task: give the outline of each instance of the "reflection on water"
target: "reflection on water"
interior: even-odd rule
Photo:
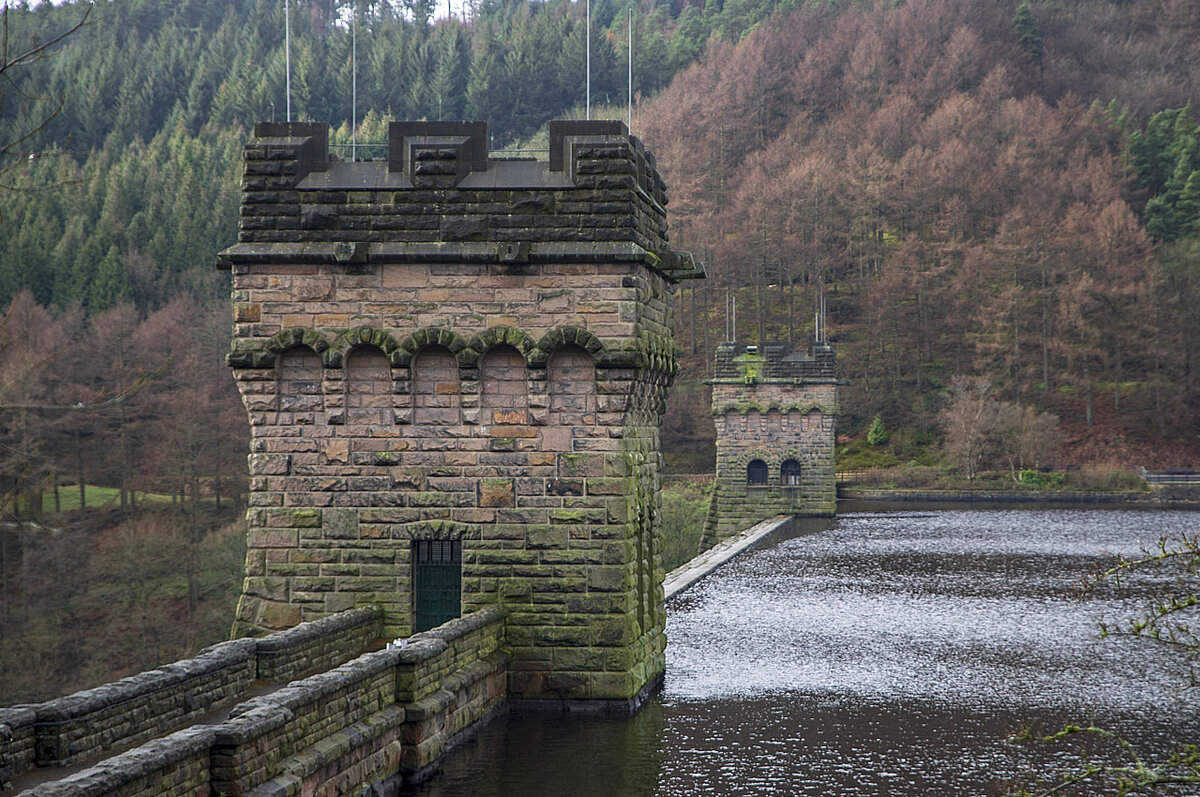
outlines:
[[[739,558],[674,601],[668,610],[668,672],[663,692],[631,720],[507,716],[449,755],[442,772],[418,792],[425,795],[906,795],[995,793],[997,782],[1032,765],[1002,741],[1007,733],[1034,719],[1050,727],[1091,718],[1154,749],[1172,738],[1200,738],[1200,712],[1179,693],[1179,663],[1145,642],[1097,639],[1099,618],[1130,615],[1138,601],[1107,599],[1079,603],[1073,596],[1080,576],[1123,552],[1200,526],[1200,516],[1183,512],[1008,509],[842,515],[835,521],[804,521]]]

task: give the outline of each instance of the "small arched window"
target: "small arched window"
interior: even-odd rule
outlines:
[[[392,388],[390,366],[386,356],[377,347],[361,346],[352,350],[346,358],[344,366],[344,379],[346,419],[350,425],[387,425],[391,423],[391,402]]]
[[[292,422],[300,424],[313,424],[316,416],[324,410],[321,360],[317,353],[306,346],[294,346],[281,353],[277,359],[276,410],[293,413]]]
[[[502,425],[525,424],[529,421],[526,412],[529,402],[525,360],[516,348],[506,345],[498,345],[489,350],[481,360],[481,406],[487,410],[484,423]]]
[[[801,470],[800,463],[794,459],[787,459],[781,465],[781,469],[780,473],[782,486],[799,486],[801,483]]]
[[[461,423],[459,385],[457,363],[453,354],[447,349],[440,346],[430,346],[421,350],[414,359],[412,367],[413,379],[414,423],[423,425],[450,426]]]
[[[747,469],[747,483],[751,485],[763,485],[767,484],[768,476],[768,469],[766,463],[760,459],[756,459],[749,462]]]

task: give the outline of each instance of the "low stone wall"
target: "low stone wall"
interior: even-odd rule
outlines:
[[[490,607],[411,638],[402,646],[364,654],[356,659],[235,707],[224,724],[186,729],[118,755],[70,777],[21,792],[24,797],[64,797],[178,795],[345,795],[358,793],[368,784],[391,784],[380,793],[394,793],[403,780],[421,778],[459,735],[497,709],[506,697],[508,654],[503,648],[506,609]],[[9,710],[4,716],[23,723],[30,711]],[[241,645],[255,645],[255,640],[240,640]]]
[[[0,708],[0,790],[4,789],[16,775],[31,770],[35,765],[35,733],[36,711],[26,707],[13,708]]]
[[[1074,491],[989,491],[897,489],[843,488],[838,491],[839,500],[881,501],[890,502],[953,502],[976,503],[1032,503],[1095,504],[1155,503],[1160,500],[1153,492],[1096,492]]]
[[[191,659],[182,660],[111,683],[39,704],[0,709],[0,790],[12,779],[36,767],[62,766],[99,757],[106,750],[147,741],[189,724],[214,709],[236,703],[255,681],[282,683],[332,667],[360,653],[382,634],[382,611],[377,607],[364,607],[301,625],[260,639],[241,639],[210,646]]]
[[[255,640],[237,640],[212,646],[191,659],[176,662],[92,689],[79,692],[34,706],[36,717],[36,766],[61,766],[95,757],[104,751],[120,745],[137,744],[157,737],[197,719],[218,705],[232,703],[249,689],[255,678]]]
[[[203,726],[182,730],[164,738],[154,740],[59,781],[40,785],[20,794],[39,797],[161,797],[166,794],[175,797],[209,797],[212,793],[210,771],[210,749],[214,731],[211,727]]]
[[[504,650],[504,611],[498,608],[488,608],[415,636],[416,641],[402,649],[397,676],[397,699],[406,707],[404,745],[400,770],[413,778],[429,768],[461,734],[500,705],[507,693],[507,655]]]
[[[285,683],[335,666],[364,651],[373,642],[384,636],[383,613],[379,607],[369,606],[346,611],[275,633],[256,640],[257,679],[270,683]]]
[[[421,778],[459,735],[498,707],[505,699],[508,656],[502,648],[506,610],[493,606],[409,638],[405,645],[365,655],[329,673],[319,675],[234,709],[238,715],[219,728],[213,751],[214,790],[229,795],[351,794],[356,785]]]

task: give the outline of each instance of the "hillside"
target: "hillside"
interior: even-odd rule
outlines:
[[[931,458],[946,390],[957,374],[983,379],[993,399],[1057,414],[1066,447],[1060,461],[1112,460],[1159,466],[1192,465],[1200,452],[1196,373],[1200,299],[1200,203],[1195,113],[1200,74],[1200,7],[1186,2],[1047,3],[923,0],[904,3],[825,4],[777,14],[738,43],[711,41],[700,59],[643,109],[641,126],[671,188],[674,241],[707,261],[709,281],[686,288],[679,306],[684,379],[673,405],[668,444],[692,447],[683,469],[700,468],[708,452],[688,440],[711,433],[699,380],[707,373],[729,293],[737,296],[740,338],[806,341],[817,294],[828,295],[831,332],[846,378],[842,432],[856,435],[877,413],[895,430],[892,447],[902,461]]]

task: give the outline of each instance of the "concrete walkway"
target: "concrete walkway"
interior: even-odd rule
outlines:
[[[667,574],[664,580],[664,592],[666,601],[683,592],[715,569],[754,545],[766,536],[792,520],[792,516],[779,516],[765,520],[703,552],[692,560]]]

